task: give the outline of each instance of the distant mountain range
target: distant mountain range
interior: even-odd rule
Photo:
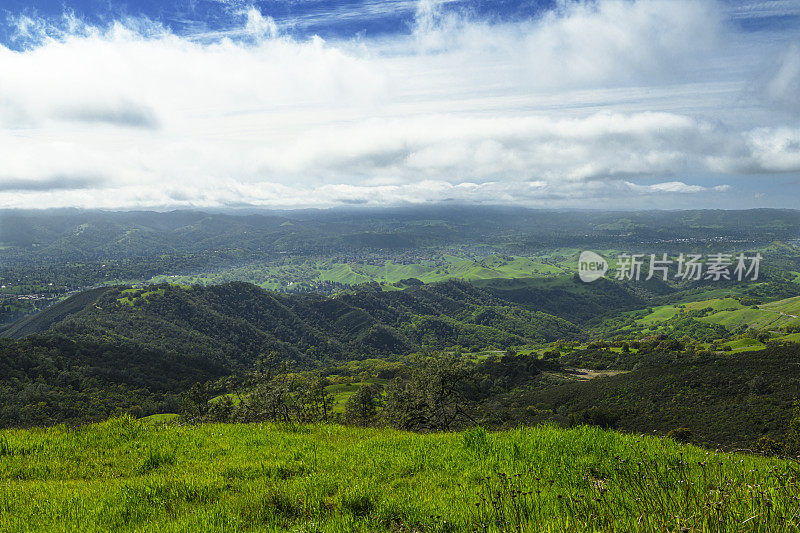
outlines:
[[[197,211],[147,212],[113,212],[73,210],[21,211],[0,211],[0,245],[4,246],[3,264],[12,264],[17,260],[50,258],[57,262],[110,258],[118,259],[165,254],[211,253],[244,256],[281,252],[310,253],[375,249],[405,249],[422,246],[474,243],[494,244],[515,242],[520,246],[556,246],[613,240],[616,245],[656,240],[732,238],[746,238],[765,242],[800,237],[800,210],[759,209],[739,211],[713,210],[679,211],[617,211],[537,210],[521,208],[437,206],[429,208],[289,211],[252,214],[205,213]]]

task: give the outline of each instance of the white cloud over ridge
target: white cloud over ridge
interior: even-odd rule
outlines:
[[[435,2],[420,2],[416,26],[408,34],[389,38],[326,42],[319,38],[297,40],[283,33],[274,20],[252,8],[241,10],[242,29],[212,41],[178,36],[147,20],[120,21],[104,29],[92,28],[71,17],[60,30],[36,20],[20,19],[19,30],[40,36],[38,44],[19,52],[0,46],[0,204],[5,207],[81,206],[110,208],[253,205],[295,207],[454,201],[560,206],[630,205],[643,198],[679,203],[688,195],[715,197],[734,189],[718,182],[734,175],[800,172],[800,132],[785,111],[796,105],[800,61],[797,50],[783,44],[753,48],[726,23],[724,12],[716,2],[603,0],[571,3],[537,20],[499,24],[441,12]],[[777,68],[760,80],[763,58],[777,59]]]

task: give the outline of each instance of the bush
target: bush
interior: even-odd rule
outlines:
[[[773,455],[777,455],[784,451],[784,447],[777,441],[767,436],[763,436],[758,439],[756,445],[756,449],[761,452],[765,454]]]
[[[677,428],[672,430],[668,432],[667,436],[672,439],[678,442],[684,443],[688,443],[692,441],[693,437],[693,432],[688,428]]]
[[[800,399],[794,401],[794,407],[793,416],[789,424],[789,429],[786,442],[786,449],[788,453],[796,455],[800,454]]]
[[[607,429],[615,429],[619,420],[619,416],[608,410],[594,406],[570,416],[569,422],[571,426],[586,425],[596,426]]]

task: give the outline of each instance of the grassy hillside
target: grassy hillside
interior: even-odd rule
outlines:
[[[677,315],[707,310],[705,316],[697,317],[700,321],[724,326],[731,331],[743,326],[759,329],[777,330],[787,326],[800,325],[800,297],[792,297],[766,303],[745,306],[738,299],[730,297],[720,297],[718,298],[699,298],[693,301],[676,304],[670,304],[651,308],[652,312],[646,314],[635,320],[638,325],[654,326],[666,321]]]
[[[545,426],[498,433],[475,429],[462,433],[420,435],[381,429],[355,429],[329,425],[297,426],[208,424],[197,426],[162,425],[126,417],[82,428],[0,432],[0,530],[12,532],[77,531],[323,531],[338,532],[379,531],[562,531],[566,530],[665,531],[787,531],[798,529],[798,473],[796,465],[774,459],[715,453],[659,438],[625,435],[586,426],[564,431]]]
[[[561,251],[564,255],[554,252],[527,257],[494,254],[479,258],[463,255],[456,251],[452,253],[437,253],[429,258],[430,252],[419,252],[426,257],[402,261],[389,259],[381,262],[351,260],[347,262],[314,259],[300,260],[288,260],[283,264],[266,265],[262,262],[229,268],[223,270],[175,276],[161,275],[153,277],[149,282],[158,283],[169,281],[184,284],[215,284],[233,281],[246,281],[271,290],[294,291],[314,288],[319,290],[319,284],[328,283],[349,286],[375,281],[387,285],[397,284],[403,280],[414,278],[426,283],[433,283],[456,279],[471,281],[490,279],[509,279],[533,277],[548,277],[574,271],[578,250]]]

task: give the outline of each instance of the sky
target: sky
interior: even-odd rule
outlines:
[[[0,0],[0,208],[72,207],[118,209],[175,208],[389,206],[444,203],[512,205],[542,208],[646,209],[800,207],[800,0],[275,0],[252,2],[233,0]]]

